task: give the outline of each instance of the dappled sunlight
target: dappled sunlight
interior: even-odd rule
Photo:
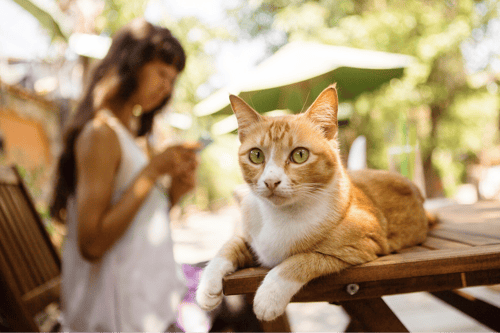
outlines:
[[[152,332],[157,331],[159,327],[161,327],[165,326],[163,321],[155,314],[151,313],[152,314],[145,315],[143,319],[143,323],[144,331]]]
[[[90,96],[95,109],[84,106],[94,112],[71,121],[99,62],[108,52],[115,32],[136,17],[145,17],[133,23],[131,40],[143,38],[147,34],[146,21],[168,29],[179,41],[186,55],[186,65],[176,78],[171,100],[155,118],[152,134],[140,139],[151,144],[151,155],[179,142],[198,142],[206,133],[213,142],[205,149],[197,149],[198,166],[195,188],[171,209],[163,195],[170,194],[171,175],[163,175],[161,195],[147,172],[123,173],[140,175],[126,191],[126,200],[162,200],[155,211],[146,203],[138,216],[148,218],[140,227],[127,229],[134,240],[140,239],[150,253],[164,253],[162,246],[169,247],[169,256],[142,256],[125,275],[137,281],[144,304],[159,300],[167,309],[179,309],[177,324],[187,331],[208,331],[211,318],[194,304],[194,296],[201,269],[183,265],[188,293],[174,292],[165,296],[158,292],[160,283],[144,283],[139,271],[148,267],[163,271],[158,281],[171,281],[175,269],[161,266],[162,262],[195,264],[212,259],[227,240],[241,228],[241,214],[233,191],[244,182],[238,163],[238,123],[230,105],[229,94],[238,95],[258,112],[267,115],[297,114],[306,110],[321,91],[332,83],[337,83],[339,108],[337,116],[339,147],[344,161],[353,169],[373,168],[397,171],[411,179],[428,199],[425,207],[445,209],[451,203],[474,204],[473,214],[456,213],[453,221],[461,224],[499,221],[499,213],[490,209],[500,203],[500,1],[450,0],[446,1],[396,0],[300,0],[296,1],[152,0],[127,1],[121,0],[6,0],[0,11],[0,164],[16,164],[21,171],[49,233],[64,238],[66,227],[58,227],[51,220],[49,207],[56,177],[70,173],[56,166],[61,151],[65,151],[67,126],[83,127],[128,73],[133,73],[134,61],[155,52],[128,50],[116,58],[131,60],[114,69],[118,76],[104,75]],[[388,305],[401,308],[402,321],[412,330],[464,330],[479,331],[484,329],[419,294],[388,298]],[[343,331],[349,318],[338,306],[311,303],[289,305],[288,312],[294,331]],[[145,330],[156,330],[165,324],[161,314],[145,307],[148,314],[138,318]],[[134,105],[137,94],[132,90],[123,110]],[[443,326],[434,326],[435,319],[446,318]],[[127,77],[127,85],[134,86],[136,78]],[[167,45],[155,38],[151,44]],[[87,290],[75,288],[84,296]]]
[[[164,213],[160,212],[161,211],[156,211],[152,216],[148,223],[147,232],[147,236],[149,241],[152,245],[157,246],[166,240],[167,235],[168,237],[169,228],[167,224],[168,223],[165,219]]]

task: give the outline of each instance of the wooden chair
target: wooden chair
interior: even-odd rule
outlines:
[[[391,309],[385,303],[381,296],[420,292],[428,292],[494,330],[500,332],[500,309],[490,304],[456,289],[474,286],[500,284],[500,202],[483,202],[472,206],[450,206],[437,211],[441,221],[421,246],[412,247],[365,264],[347,269],[339,274],[321,277],[310,282],[293,298],[291,302],[326,302],[341,305],[351,318],[351,322],[345,331],[389,331],[401,332],[408,331]],[[269,270],[262,268],[246,268],[224,278],[223,287],[224,295],[247,294],[251,298]],[[285,315],[266,325],[268,331],[291,331]]]
[[[61,263],[60,258],[51,241],[43,223],[36,210],[27,189],[15,167],[0,167],[0,292],[2,300],[0,307],[0,331],[39,331],[38,327],[33,317],[49,304],[59,299]]]

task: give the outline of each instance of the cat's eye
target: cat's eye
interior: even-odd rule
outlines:
[[[291,160],[296,163],[299,164],[306,162],[309,156],[309,151],[305,148],[295,148],[291,155]]]
[[[250,161],[256,164],[260,164],[264,162],[264,154],[260,149],[256,148],[250,150],[249,157]]]

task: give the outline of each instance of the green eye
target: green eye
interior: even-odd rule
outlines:
[[[260,149],[256,148],[250,150],[249,157],[250,161],[256,164],[260,164],[264,162],[264,154]]]
[[[309,152],[307,149],[303,148],[297,148],[292,152],[291,156],[291,160],[296,163],[300,164],[306,162],[309,156]]]

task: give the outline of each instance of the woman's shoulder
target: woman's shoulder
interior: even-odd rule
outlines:
[[[119,158],[120,146],[119,140],[117,134],[107,123],[104,118],[97,116],[86,124],[78,136],[75,145],[76,154],[82,156],[93,155],[97,153],[105,154],[110,160],[115,156]]]

